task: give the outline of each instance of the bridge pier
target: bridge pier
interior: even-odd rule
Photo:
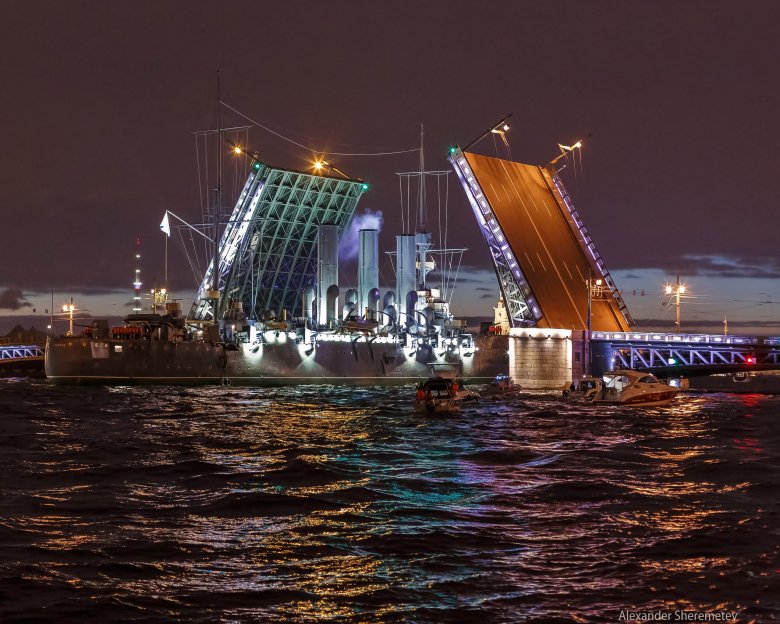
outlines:
[[[569,384],[582,373],[582,332],[560,329],[534,328],[512,328],[509,333],[509,373],[513,380],[527,389],[553,389],[558,390]],[[574,355],[577,348],[577,366],[573,366],[575,359]]]

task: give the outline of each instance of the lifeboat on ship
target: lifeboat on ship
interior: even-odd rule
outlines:
[[[643,372],[631,370],[616,370],[604,374],[602,386],[593,398],[593,403],[639,406],[662,406],[671,403],[678,394],[679,389],[658,379],[653,375]]]

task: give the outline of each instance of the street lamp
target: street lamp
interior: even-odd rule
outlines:
[[[69,304],[63,304],[62,311],[69,314],[69,327],[68,336],[73,336],[73,313],[76,308],[73,302],[73,298],[71,296],[71,300]]]
[[[667,285],[665,290],[667,295],[671,295],[670,300],[666,302],[668,304],[673,297],[675,299],[676,315],[675,328],[676,326],[676,333],[681,333],[680,310],[681,293],[682,294],[686,293],[686,289],[685,285],[681,284],[679,274],[676,278],[676,282],[675,286]]]
[[[330,163],[322,159],[320,159],[313,162],[313,168],[317,174],[323,174],[323,169],[332,170],[348,180],[352,179],[342,171]]]

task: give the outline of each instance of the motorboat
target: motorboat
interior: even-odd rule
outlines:
[[[498,399],[499,398],[506,398],[519,394],[522,388],[519,384],[515,383],[513,379],[507,375],[497,375],[493,381],[487,386],[484,393],[486,397]]]
[[[644,372],[629,370],[617,370],[604,373],[602,386],[593,397],[593,403],[616,404],[638,406],[660,406],[669,404],[678,395],[679,389],[657,379],[654,375]]]
[[[563,389],[563,396],[569,399],[588,401],[592,400],[602,387],[602,379],[595,377],[584,377],[578,381],[574,382],[569,386]]]
[[[418,385],[415,400],[415,412],[422,414],[447,414],[458,413],[463,399],[459,395],[459,389],[457,380],[438,377],[433,377]]]
[[[461,379],[456,380],[457,388],[457,395],[461,400],[464,403],[474,402],[475,403],[479,401],[481,397],[481,394],[475,390],[471,388],[465,388],[465,382]]]

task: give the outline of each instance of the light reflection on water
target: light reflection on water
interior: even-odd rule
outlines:
[[[740,610],[746,621],[780,617],[777,595],[780,556],[777,496],[780,461],[780,397],[686,396],[670,407],[643,410],[575,404],[551,394],[526,395],[511,403],[483,403],[451,418],[419,418],[411,410],[410,389],[374,388],[60,388],[33,382],[0,384],[0,487],[0,617],[5,621],[61,621],[106,620],[425,622],[458,621],[616,621],[621,608],[683,608]]]

